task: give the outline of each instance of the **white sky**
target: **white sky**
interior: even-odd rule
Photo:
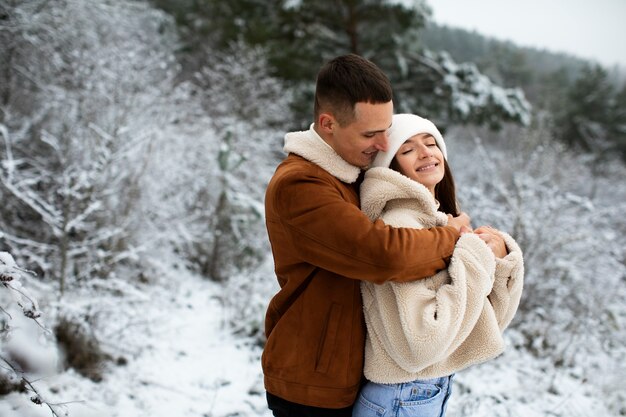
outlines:
[[[626,68],[626,0],[426,0],[433,12],[432,18],[437,23],[476,31],[481,34],[503,40],[509,40],[520,46],[527,46],[557,52],[564,52],[583,58],[596,60],[609,67],[617,63]]]

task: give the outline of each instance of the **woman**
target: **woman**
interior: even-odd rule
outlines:
[[[448,268],[427,279],[408,283],[389,283],[378,285],[362,282],[361,287],[367,328],[364,373],[368,381],[362,389],[353,409],[353,417],[380,416],[443,416],[451,390],[452,375],[457,371],[497,356],[503,349],[502,331],[511,321],[519,303],[523,281],[523,264],[521,249],[510,236],[487,227],[482,227],[471,233],[464,233],[457,243]],[[446,224],[449,216],[458,214],[453,177],[446,161],[446,147],[442,136],[433,123],[416,115],[394,114],[387,152],[379,152],[371,168],[367,171],[361,187],[361,208],[372,220],[379,219],[395,227],[429,228]]]

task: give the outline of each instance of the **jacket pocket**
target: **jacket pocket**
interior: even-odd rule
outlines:
[[[336,343],[340,323],[341,315],[342,305],[333,302],[329,311],[323,333],[322,333],[317,355],[316,366],[315,368],[316,372],[327,373]]]

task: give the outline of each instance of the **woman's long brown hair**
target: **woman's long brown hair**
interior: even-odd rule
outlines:
[[[459,209],[456,197],[456,192],[454,179],[447,160],[444,160],[444,175],[442,179],[435,187],[435,198],[440,204],[439,211],[449,214],[455,217],[459,215]]]

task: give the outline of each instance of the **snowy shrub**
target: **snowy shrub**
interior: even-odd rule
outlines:
[[[93,333],[93,327],[84,321],[69,317],[64,316],[55,324],[54,331],[59,347],[63,355],[64,363],[64,368],[72,368],[80,374],[96,382],[100,382],[103,379],[104,363],[112,358],[103,351],[98,340]]]
[[[18,267],[11,255],[6,252],[0,252],[0,394],[6,394],[12,391],[30,392],[32,401],[38,404],[44,403],[32,382],[40,376],[55,373],[57,364],[57,353],[52,341],[51,335],[41,322],[41,312],[36,301],[23,284],[28,282],[28,272]]]
[[[465,136],[459,131],[446,142],[452,144],[451,163],[457,181],[462,208],[472,216],[474,226],[491,224],[512,234],[524,251],[526,275],[524,291],[519,311],[513,324],[525,338],[522,348],[539,358],[550,358],[554,366],[571,370],[573,374],[609,389],[605,378],[600,376],[619,372],[626,350],[626,333],[622,300],[626,297],[624,255],[626,225],[622,216],[616,214],[626,210],[626,188],[620,179],[626,174],[624,166],[617,161],[603,161],[602,175],[598,175],[597,162],[584,155],[577,155],[566,150],[541,129],[536,129],[525,135],[511,129],[501,134],[500,142],[460,139]]]
[[[219,198],[211,220],[212,229],[214,232],[213,247],[211,251],[209,276],[218,281],[224,281],[231,273],[243,270],[252,266],[262,258],[261,253],[255,245],[255,237],[248,235],[262,223],[264,209],[259,202],[237,190],[237,186],[232,174],[244,161],[243,157],[234,153],[227,137],[220,148],[218,159],[220,170],[220,180],[221,184]]]
[[[278,162],[284,155],[282,151],[286,120],[292,120],[291,104],[293,100],[293,93],[284,82],[271,75],[264,48],[258,47],[251,47],[241,43],[234,43],[225,51],[205,51],[206,63],[195,75],[195,82],[201,89],[201,98],[204,108],[220,138],[220,143],[227,143],[232,155],[236,158],[242,157],[245,161],[230,172],[241,182],[233,185],[261,200],[266,185]]]
[[[142,194],[141,207],[145,222],[139,236],[152,249],[164,244],[173,248],[180,256],[188,261],[189,268],[217,281],[225,281],[232,272],[253,266],[261,256],[262,211],[259,201],[259,190],[263,185],[258,178],[245,184],[238,170],[247,163],[246,159],[233,149],[232,135],[228,133],[221,135],[216,133],[211,119],[205,114],[196,99],[197,88],[187,83],[178,88],[178,95],[188,97],[189,102],[199,105],[190,109],[186,107],[173,108],[171,114],[181,117],[177,125],[166,128],[153,141],[152,156],[146,165],[145,174],[141,181]]]
[[[232,275],[255,267],[267,254],[268,246],[263,218],[262,201],[265,187],[277,162],[282,156],[282,133],[275,128],[289,113],[290,95],[279,81],[270,76],[262,49],[249,47],[236,42],[225,52],[205,50],[203,64],[194,75],[190,89],[199,100],[206,125],[200,134],[202,138],[178,142],[177,149],[165,144],[170,150],[162,160],[169,166],[174,159],[178,177],[175,182],[167,186],[167,198],[176,197],[182,202],[176,215],[181,220],[174,229],[173,242],[179,253],[190,261],[190,266],[215,281],[225,281]]]
[[[141,283],[131,282],[126,278],[109,277],[105,279],[92,279],[59,300],[49,304],[49,320],[56,339],[59,353],[59,363],[62,371],[72,369],[78,374],[95,382],[101,382],[110,373],[112,368],[125,365],[137,351],[147,348],[144,344],[145,336],[150,332],[150,328],[159,319],[145,315],[146,305],[152,301],[146,295]],[[151,279],[150,284],[156,284],[164,273],[156,266],[145,273],[157,275]]]
[[[253,271],[248,271],[244,274],[233,276],[224,289],[224,296],[223,303],[227,309],[227,318],[229,326],[235,334],[251,339],[256,344],[262,347],[265,343],[265,313],[270,300],[279,289],[274,270],[272,260],[269,255],[262,264]]]

